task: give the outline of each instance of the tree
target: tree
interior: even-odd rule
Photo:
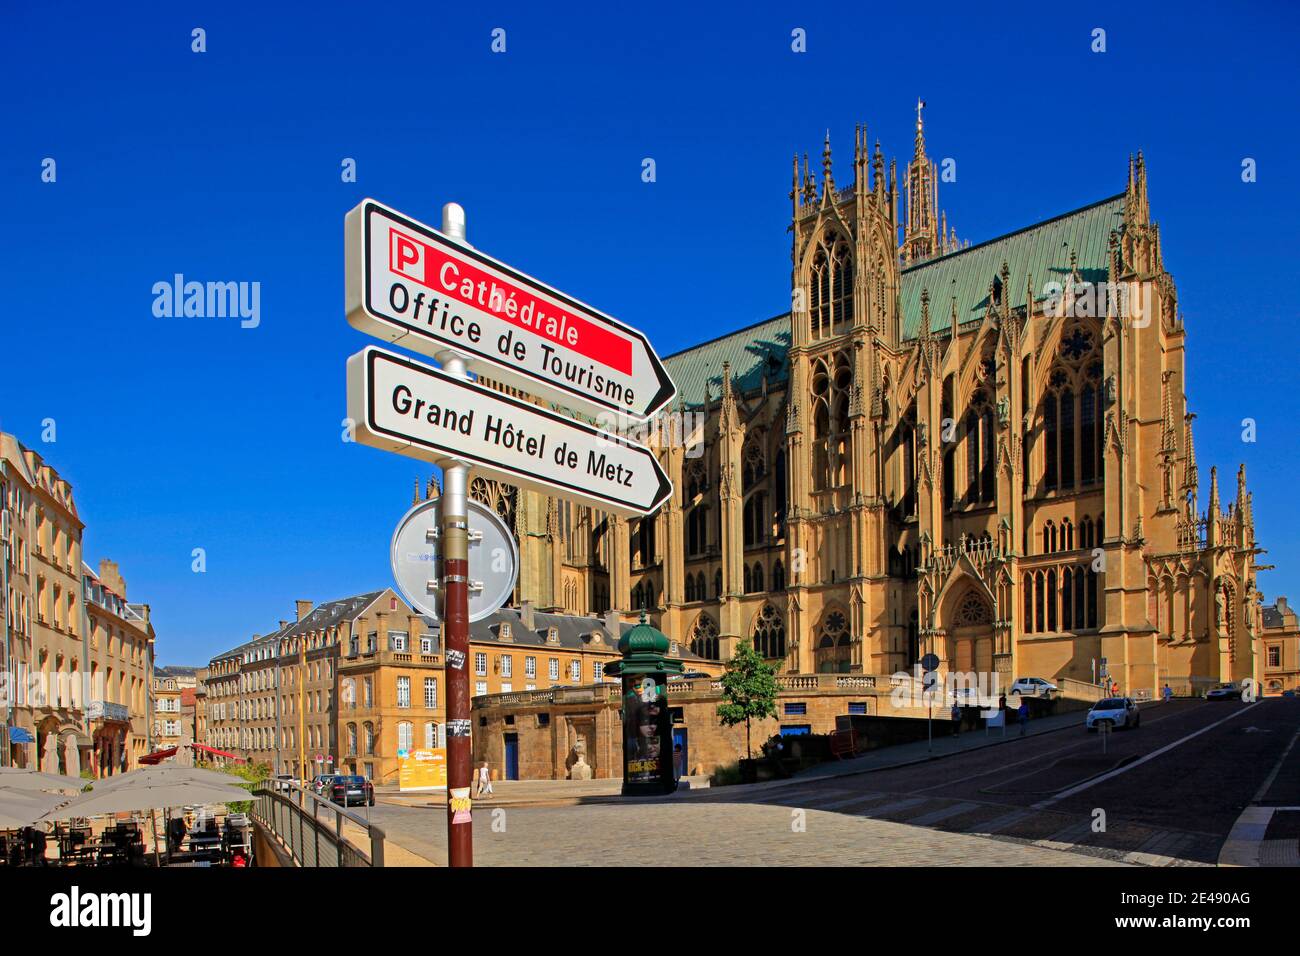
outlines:
[[[743,722],[746,727],[746,739],[747,757],[752,757],[751,732],[751,720],[777,716],[776,699],[779,688],[776,679],[776,668],[764,661],[749,641],[741,641],[736,650],[735,655],[727,664],[721,682],[725,702],[717,706],[717,715],[725,726],[734,726]]]

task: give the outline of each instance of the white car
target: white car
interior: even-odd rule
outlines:
[[[1086,727],[1088,731],[1095,731],[1103,724],[1108,724],[1110,729],[1128,729],[1137,728],[1140,724],[1140,712],[1137,704],[1131,697],[1112,697],[1096,702],[1086,715]]]
[[[1018,678],[1011,686],[1009,695],[1034,696],[1048,696],[1058,690],[1057,685],[1038,677]]]

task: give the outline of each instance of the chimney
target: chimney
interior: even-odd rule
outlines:
[[[530,632],[536,630],[536,626],[533,601],[529,600],[523,600],[520,605],[520,613],[521,623],[524,628]]]
[[[621,638],[621,613],[616,609],[608,609],[604,615],[604,627],[611,640],[616,643]]]
[[[1276,599],[1276,607],[1280,614],[1285,615],[1289,610],[1286,596],[1278,596]]]
[[[105,558],[99,562],[98,575],[103,584],[125,601],[127,595],[125,582],[120,573],[118,563]]]
[[[311,612],[313,605],[310,600],[298,600],[296,603],[297,621],[301,621]]]
[[[282,631],[287,627],[289,622],[285,620],[281,619],[279,622],[279,630]]]

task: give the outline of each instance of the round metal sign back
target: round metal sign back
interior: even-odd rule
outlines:
[[[921,658],[921,664],[924,671],[931,672],[937,670],[940,664],[940,660],[937,655],[930,653]]]
[[[469,531],[469,618],[471,622],[481,620],[508,603],[517,581],[519,562],[518,543],[504,520],[486,505],[471,499],[467,503]],[[403,516],[393,536],[390,555],[393,574],[398,590],[415,609],[435,620],[441,620],[441,543],[439,538],[441,498],[418,503]]]

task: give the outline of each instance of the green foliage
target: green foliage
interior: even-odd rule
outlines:
[[[776,699],[779,688],[776,678],[776,669],[760,656],[749,641],[741,641],[733,658],[727,664],[721,682],[725,702],[718,705],[717,714],[724,726],[746,725],[747,743],[747,756],[752,756],[752,748],[749,742],[751,720],[777,716]]]
[[[738,762],[728,764],[719,764],[710,776],[710,785],[716,787],[734,785],[741,782],[741,775]]]
[[[229,765],[208,769],[217,769],[239,778],[243,781],[233,785],[244,787],[251,791],[252,787],[270,778],[272,770],[269,764],[246,763]],[[226,805],[231,812],[242,813],[247,813],[251,811],[253,805],[252,801],[240,801]]]

